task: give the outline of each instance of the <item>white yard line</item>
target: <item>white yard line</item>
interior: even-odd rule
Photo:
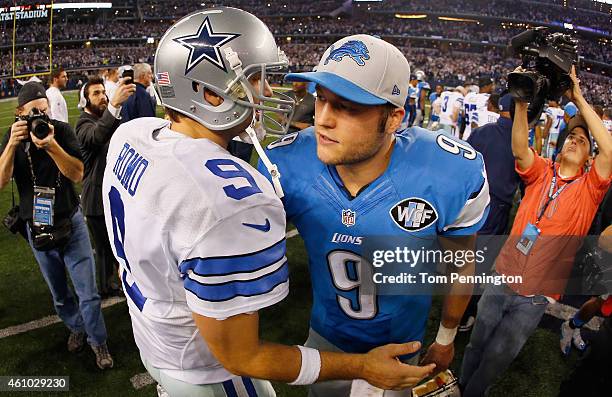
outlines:
[[[0,339],[27,332],[51,325],[57,323],[62,322],[57,315],[50,315],[52,316],[47,316],[40,319],[17,325],[8,327],[0,330]],[[112,297],[102,301],[102,308],[109,307],[121,302],[125,302],[125,297]]]
[[[17,325],[8,327],[0,330],[0,339],[27,332],[61,322],[61,321],[57,315],[50,315],[52,316],[47,316],[40,319]],[[103,300],[102,304],[102,308],[106,308],[125,301],[125,297],[114,297]],[[294,229],[287,232],[286,237],[288,239],[298,235],[297,229]]]

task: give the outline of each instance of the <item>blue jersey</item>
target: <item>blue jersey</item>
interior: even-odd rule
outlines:
[[[310,327],[343,351],[361,353],[384,344],[423,340],[432,295],[385,295],[376,293],[377,288],[371,278],[361,277],[364,267],[373,267],[362,257],[367,236],[385,236],[410,241],[422,240],[425,236],[474,234],[484,223],[488,210],[489,194],[482,156],[467,144],[454,138],[442,131],[434,132],[417,127],[410,128],[398,135],[388,168],[382,175],[366,187],[354,198],[350,198],[334,167],[323,164],[317,157],[314,128],[291,134],[269,145],[266,153],[278,166],[285,195],[283,199],[288,219],[295,224],[305,243],[308,254],[313,294],[313,304]],[[409,211],[420,206],[430,208],[427,216],[425,211]],[[259,170],[270,178],[260,161]]]
[[[424,108],[424,104],[425,103],[421,104],[421,93],[424,89],[426,93],[430,90],[430,86],[429,83],[423,81],[419,81],[417,84],[416,91],[417,89],[416,96],[416,101],[417,109],[418,109]]]
[[[435,92],[432,92],[429,96],[429,100],[432,105],[433,103],[438,97],[438,93],[434,91]]]

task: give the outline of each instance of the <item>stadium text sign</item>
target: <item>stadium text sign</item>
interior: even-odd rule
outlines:
[[[22,19],[26,19],[47,18],[48,16],[49,10],[45,9],[46,10],[33,10],[27,11],[5,12],[0,12],[0,21],[8,21],[13,20],[14,15],[17,20]]]

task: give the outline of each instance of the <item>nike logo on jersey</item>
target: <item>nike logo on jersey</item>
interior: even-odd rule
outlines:
[[[264,232],[268,232],[271,228],[270,222],[269,219],[266,219],[266,222],[263,224],[259,224],[241,223],[245,226],[253,228]]]

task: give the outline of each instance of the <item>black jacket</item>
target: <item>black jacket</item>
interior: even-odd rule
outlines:
[[[107,153],[110,140],[117,127],[121,124],[121,120],[116,118],[107,109],[99,119],[96,115],[83,112],[77,122],[76,127],[76,133],[82,152],[84,163],[84,176],[81,200],[84,216],[100,216],[104,215],[102,197],[102,185]]]
[[[54,208],[54,215],[55,219],[69,218],[79,203],[72,181],[60,173],[56,164],[46,151],[35,147],[32,143],[26,144],[22,142],[15,151],[13,175],[19,192],[20,212],[20,218],[27,221],[32,220],[33,194],[33,184],[25,147],[29,147],[32,160],[32,165],[38,186],[52,187],[56,189],[56,194]],[[68,155],[82,161],[80,148],[72,128],[69,124],[56,120],[50,120],[55,129],[55,140]],[[10,127],[1,143],[0,154],[5,150],[10,136]],[[60,177],[58,185],[58,174]]]

